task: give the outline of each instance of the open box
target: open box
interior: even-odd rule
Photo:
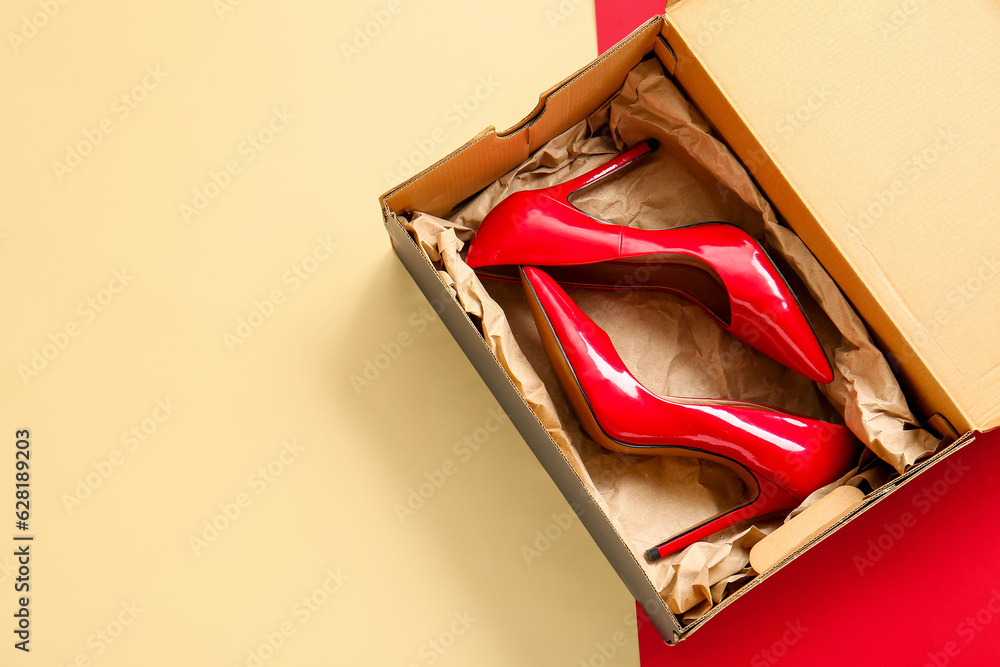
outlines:
[[[667,643],[678,642],[779,570],[782,564],[752,578],[690,623],[671,612],[630,542],[533,410],[455,296],[456,277],[440,269],[441,257],[409,233],[415,211],[444,218],[600,107],[621,89],[624,79],[645,59],[654,59],[744,165],[781,216],[804,242],[864,319],[926,427],[958,442],[919,463],[911,453],[894,462],[903,472],[871,491],[861,506],[802,547],[801,551],[972,440],[972,432],[996,426],[1000,415],[1000,346],[973,331],[997,331],[999,281],[1000,229],[982,224],[1000,203],[1000,187],[989,179],[989,168],[1000,160],[999,130],[992,123],[1000,98],[986,83],[999,57],[972,51],[966,44],[989,43],[998,31],[996,10],[984,0],[948,10],[912,3],[866,2],[848,13],[812,0],[772,8],[743,0],[688,0],[669,6],[665,18],[654,18],[597,60],[542,95],[537,108],[517,126],[500,134],[490,128],[449,156],[381,197],[385,223],[397,254]],[[985,43],[969,36],[988,31]]]

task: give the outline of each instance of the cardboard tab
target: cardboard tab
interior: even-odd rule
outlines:
[[[837,488],[802,512],[778,528],[754,546],[750,553],[750,564],[757,573],[765,573],[788,556],[835,524],[846,515],[860,506],[864,498],[863,492],[855,486],[843,486]]]

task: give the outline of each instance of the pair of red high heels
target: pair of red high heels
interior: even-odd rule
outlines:
[[[745,230],[727,223],[706,223],[670,229],[644,230],[606,223],[583,213],[568,201],[571,195],[657,148],[654,139],[639,144],[608,163],[570,181],[539,190],[515,192],[502,201],[485,217],[470,247],[466,262],[481,275],[514,280],[519,273],[541,338],[561,384],[584,430],[603,447],[623,453],[691,456],[716,461],[738,472],[750,495],[743,505],[715,516],[648,549],[647,557],[655,561],[741,521],[797,507],[807,495],[844,475],[857,460],[859,443],[845,427],[782,411],[761,404],[732,400],[665,397],[649,392],[626,368],[607,334],[581,311],[556,281],[579,287],[614,288],[630,282],[645,267],[643,288],[666,290],[688,297],[709,313],[721,326],[765,354],[817,382],[832,382],[833,371],[812,329],[790,289],[758,243]]]

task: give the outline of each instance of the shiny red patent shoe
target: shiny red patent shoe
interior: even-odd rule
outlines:
[[[542,266],[560,283],[584,287],[661,289],[685,296],[702,307],[727,330],[769,357],[817,382],[827,383],[833,380],[832,368],[815,334],[788,285],[755,239],[740,227],[726,223],[705,223],[669,229],[647,230],[606,223],[585,214],[569,202],[570,196],[655,149],[655,140],[639,144],[603,166],[564,183],[538,190],[514,192],[498,204],[484,219],[473,240],[466,261],[478,274],[516,281],[516,265]]]
[[[738,473],[747,487],[748,502],[674,536],[647,551],[650,560],[656,560],[744,520],[776,512],[794,509],[813,491],[840,478],[856,464],[860,444],[846,427],[786,412],[756,403],[725,400],[662,397],[647,390],[626,368],[607,334],[583,313],[552,278],[537,268],[521,267],[522,282],[543,344],[574,410],[585,431],[605,448],[629,454],[690,456],[717,461]]]

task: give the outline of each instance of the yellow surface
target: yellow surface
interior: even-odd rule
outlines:
[[[591,3],[445,2],[287,3],[223,0],[159,4],[20,0],[4,5],[3,16],[4,195],[0,200],[0,309],[3,313],[0,510],[0,665],[590,665],[612,650],[614,664],[637,665],[632,599],[516,432],[391,252],[376,198],[414,167],[439,159],[487,125],[511,126],[534,107],[538,94],[596,56]],[[27,532],[15,528],[16,430],[30,430],[30,514]],[[30,535],[30,593],[16,593],[17,571],[14,535]],[[30,597],[30,654],[15,649],[14,622],[20,596]]]

